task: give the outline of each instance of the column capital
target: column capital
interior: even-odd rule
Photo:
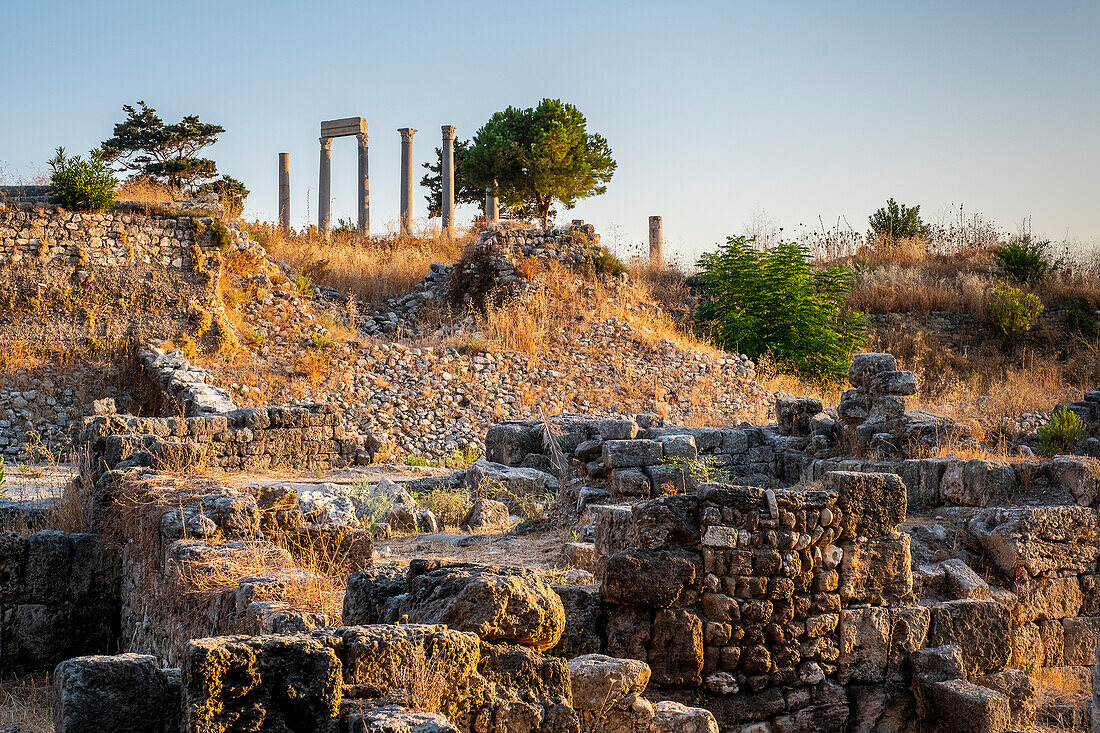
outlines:
[[[323,150],[331,150],[332,138],[323,136],[318,139]]]
[[[411,141],[412,137],[418,130],[414,128],[407,127],[405,128],[398,128],[398,132],[400,133],[402,141],[405,142]]]
[[[360,147],[367,147],[369,141],[369,137],[367,133],[359,133],[355,135],[355,136]]]
[[[441,129],[442,129],[443,139],[453,139],[455,133],[456,127],[452,125],[443,125]]]

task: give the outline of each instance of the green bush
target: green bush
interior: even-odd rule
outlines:
[[[992,250],[997,265],[1004,275],[1020,284],[1038,284],[1060,267],[1060,262],[1050,257],[1048,250],[1050,244],[1048,240],[1033,240],[1030,234],[1024,234]]]
[[[829,383],[845,381],[852,356],[866,341],[866,322],[863,314],[843,310],[843,304],[851,286],[852,272],[846,268],[813,269],[808,249],[794,243],[780,244],[770,249],[756,250],[751,241],[743,237],[729,237],[717,252],[704,254],[697,263],[701,271],[694,279],[702,294],[697,313],[701,329],[723,348],[744,353],[755,359],[767,354],[779,370],[812,381]]]
[[[901,238],[925,236],[928,232],[929,227],[923,223],[919,215],[920,206],[908,207],[903,204],[898,204],[894,199],[890,198],[885,205],[869,217],[872,238],[891,241]]]
[[[64,208],[76,211],[98,213],[107,211],[116,201],[115,187],[118,182],[108,164],[104,161],[102,150],[93,150],[86,161],[79,156],[67,157],[63,147],[57,147],[54,160],[48,161],[52,171],[51,180],[51,197],[54,202]]]
[[[1100,332],[1097,326],[1097,317],[1091,303],[1084,298],[1072,297],[1066,299],[1064,303],[1066,310],[1063,316],[1063,322],[1070,333],[1091,340],[1096,338]]]
[[[1035,294],[1026,293],[1007,283],[1002,282],[997,286],[989,304],[989,310],[993,323],[1002,334],[1006,343],[1013,344],[1032,328],[1044,308],[1040,300]]]
[[[1040,440],[1040,451],[1047,455],[1052,455],[1067,449],[1084,437],[1087,427],[1083,419],[1075,413],[1063,407],[1052,415],[1046,425],[1039,428],[1037,432]]]
[[[627,268],[624,263],[606,248],[601,246],[592,254],[592,266],[596,273],[612,276],[618,276],[627,273]]]

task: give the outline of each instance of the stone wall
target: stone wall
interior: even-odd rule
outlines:
[[[117,648],[119,624],[120,580],[117,555],[99,535],[43,530],[25,537],[10,531],[0,534],[0,669],[6,672],[25,672],[49,670],[60,661],[76,655],[110,652]]]
[[[82,416],[91,413],[92,401],[111,396],[122,406],[137,410],[143,397],[134,383],[133,338],[142,333],[163,337],[187,326],[187,306],[190,301],[206,302],[212,295],[223,249],[243,241],[237,227],[210,218],[151,216],[138,213],[80,214],[49,206],[0,203],[0,347],[6,367],[0,371],[0,451],[9,456],[20,454],[29,433],[37,432],[53,447],[68,447]]]

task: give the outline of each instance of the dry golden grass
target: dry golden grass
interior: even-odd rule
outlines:
[[[16,678],[0,680],[0,728],[17,723],[20,733],[53,733],[54,729],[51,717],[50,704],[50,680],[48,674],[36,674]]]
[[[305,230],[285,232],[272,223],[253,222],[243,225],[274,259],[284,261],[296,270],[307,274],[313,283],[333,286],[346,293],[353,293],[361,299],[380,306],[387,297],[408,293],[423,278],[434,260],[450,265],[459,258],[465,246],[478,235],[473,231],[452,239],[427,231],[415,236],[406,237],[391,235],[366,239],[356,232],[338,230],[332,232],[327,240],[312,227]]]
[[[168,185],[157,182],[145,177],[135,177],[124,182],[117,191],[118,200],[152,204],[161,203],[168,203],[185,198],[181,191]]]
[[[1030,675],[1036,691],[1035,700],[1038,711],[1036,722],[1036,731],[1081,731],[1088,730],[1088,721],[1086,713],[1087,701],[1091,699],[1092,691],[1085,676],[1062,667],[1038,668]],[[1054,716],[1049,713],[1060,707],[1063,715]]]

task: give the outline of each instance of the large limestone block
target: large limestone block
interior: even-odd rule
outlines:
[[[699,545],[700,528],[699,511],[699,500],[697,496],[681,495],[662,497],[641,502],[632,507],[632,517],[634,533],[641,547],[652,550],[670,550],[674,549],[695,550]]]
[[[689,605],[697,600],[701,584],[702,560],[699,554],[674,551],[652,551],[635,549],[620,552],[608,558],[601,569],[600,578],[600,594],[604,601],[618,604],[657,608]]]
[[[568,666],[572,689],[573,707],[579,711],[601,711],[630,708],[644,691],[650,679],[650,667],[643,662],[631,659],[620,659],[598,654],[589,654],[569,659]]]
[[[231,636],[191,640],[186,643],[183,653],[184,730],[193,733],[211,731],[278,730],[290,733],[336,733],[339,729],[339,711],[342,677],[341,663],[333,649],[314,638],[303,636],[276,636],[258,637]]]
[[[944,502],[964,506],[985,507],[996,501],[1004,501],[1013,495],[1017,487],[1017,475],[1011,464],[1003,461],[981,459],[951,460],[945,469],[940,485],[940,497]]]
[[[406,617],[410,623],[444,624],[456,630],[472,632],[489,642],[509,642],[533,647],[541,651],[552,647],[558,642],[565,625],[565,614],[560,598],[540,574],[526,569],[495,567],[464,563],[445,564],[438,566],[429,562],[415,561],[410,567],[406,594],[399,605],[398,617]]]
[[[701,708],[690,707],[671,701],[662,701],[654,704],[654,715],[647,733],[718,733],[719,729],[713,714],[708,710]]]
[[[605,440],[602,447],[602,455],[601,462],[606,466],[613,469],[635,467],[642,467],[661,463],[663,456],[663,448],[661,443],[655,440],[642,439],[632,440]]]
[[[968,524],[968,531],[979,543],[996,566],[1009,577],[1018,578],[1054,571],[1085,572],[1097,558],[1097,518],[1095,512],[1085,507],[1065,506],[1030,507],[1016,506],[990,508],[976,514]]]
[[[594,526],[594,543],[596,551],[600,556],[605,558],[637,545],[633,532],[633,522],[631,505],[621,504],[616,505],[596,505],[591,507]]]
[[[1010,723],[1012,727],[1021,730],[1031,730],[1035,723],[1036,717],[1036,692],[1035,687],[1028,675],[1017,669],[1007,669],[1001,672],[974,678],[973,682],[1001,693],[1009,699],[1011,715]]]
[[[920,606],[910,606],[901,608],[869,607],[843,609],[840,614],[839,633],[838,682],[880,683],[890,677],[901,677],[904,661],[913,652],[922,647],[927,635],[930,618],[928,608]]]
[[[494,644],[480,642],[480,658],[477,668],[480,675],[490,683],[516,692],[526,698],[542,701],[557,701],[571,703],[572,695],[569,670],[564,659],[541,654],[528,648],[510,644]]]
[[[606,646],[604,651],[610,656],[648,661],[649,647],[652,636],[652,624],[654,612],[650,609],[619,605],[604,604],[604,632],[606,636]]]
[[[122,733],[158,733],[178,725],[180,692],[177,679],[171,677],[153,656],[133,654],[78,657],[60,663],[55,670],[52,683],[51,710],[55,730],[59,733],[99,733],[104,730]]]
[[[1034,577],[1026,576],[1016,580],[1010,587],[1017,601],[1012,610],[1013,623],[1018,625],[1038,620],[1057,620],[1077,616],[1082,609],[1083,597],[1077,576],[1043,577]]]
[[[840,544],[843,554],[840,566],[839,592],[845,603],[869,603],[875,605],[895,603],[904,599],[912,593],[912,579],[909,535],[901,532],[861,542],[844,542]]]
[[[828,472],[825,477],[825,487],[837,491],[837,507],[841,510],[842,524],[842,536],[850,540],[860,537],[876,537],[893,533],[906,516],[907,492],[899,475],[886,473],[863,473],[844,471]]]
[[[405,593],[406,577],[406,570],[392,566],[380,566],[348,575],[343,605],[343,624],[348,625],[361,625],[391,622],[395,620],[397,597]]]
[[[868,388],[876,375],[883,373],[897,371],[897,364],[895,358],[889,353],[861,353],[854,356],[848,372],[848,380],[854,388]]]
[[[966,731],[970,733],[1001,733],[1010,728],[1012,719],[1009,699],[1003,693],[963,680],[956,679],[933,683],[929,689],[929,697],[939,731]]]
[[[930,606],[929,646],[956,645],[961,649],[967,674],[985,674],[1003,669],[1009,661],[1012,640],[1010,613],[1006,607],[993,600],[966,599],[950,601]]]
[[[1078,504],[1082,506],[1096,506],[1097,500],[1100,493],[1100,461],[1094,458],[1073,456],[1055,456],[1050,463],[1049,472],[1052,483],[1065,488],[1069,490]]]
[[[1064,631],[1064,665],[1083,666],[1091,665],[1095,660],[1094,653],[1097,639],[1100,635],[1100,617],[1078,617],[1061,620]]]
[[[489,461],[481,457],[467,468],[465,480],[467,487],[476,494],[492,490],[504,490],[516,496],[524,496],[555,491],[559,488],[559,480],[551,474],[532,468],[513,467]]]
[[[540,425],[529,422],[507,422],[496,424],[490,427],[486,434],[485,443],[485,456],[488,461],[514,467],[519,466],[529,453],[541,453],[543,449],[543,430]]]
[[[871,684],[848,686],[850,705],[847,727],[843,727],[843,718],[840,725],[833,727],[813,727],[812,724],[821,720],[817,715],[806,727],[795,729],[808,732],[822,730],[843,730],[849,733],[919,733],[919,721],[915,711],[913,695],[906,687],[895,684]]]
[[[550,653],[567,658],[598,652],[602,644],[598,627],[600,611],[599,595],[597,591],[577,585],[555,585],[554,588],[562,602],[565,611],[566,625],[559,642]]]
[[[340,627],[332,630],[317,630],[314,635],[334,648],[342,661],[343,683],[358,697],[383,697],[392,691],[420,686],[428,680],[438,680],[441,688],[448,692],[459,689],[475,674],[480,657],[480,641],[476,635],[435,625],[409,624]]]
[[[655,616],[648,660],[654,682],[659,684],[697,686],[702,684],[701,674],[703,669],[703,626],[701,618],[690,611],[676,609],[658,611]]]
[[[423,713],[411,712],[401,706],[393,704],[371,705],[372,701],[348,700],[343,706],[343,716],[347,721],[347,733],[460,733],[458,729],[443,716],[437,713]]]

